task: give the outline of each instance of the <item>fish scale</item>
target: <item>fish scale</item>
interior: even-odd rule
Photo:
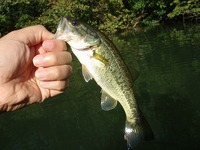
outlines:
[[[132,79],[129,77],[127,79],[127,76],[130,76],[129,73],[129,72],[125,66],[125,65],[120,56],[117,50],[114,51],[109,48],[111,47],[116,49],[114,45],[108,44],[108,40],[105,40],[105,42],[103,41],[95,51],[101,55],[105,56],[105,58],[109,60],[110,63],[109,66],[104,66],[107,68],[113,67],[113,71],[109,71],[109,73],[110,75],[107,76],[111,76],[110,79],[114,80],[112,81],[108,81],[109,84],[113,82],[115,82],[116,86],[112,86],[112,87],[108,85],[108,89],[114,88],[112,91],[111,89],[112,93],[113,93],[117,91],[116,87],[119,87],[118,91],[122,91],[120,92],[121,94],[117,96],[116,95],[116,100],[117,100],[121,103],[122,107],[126,107],[124,109],[126,113],[127,119],[130,120],[132,120],[128,118],[135,118],[132,116],[137,116],[137,109],[132,109],[137,107],[135,103],[136,103],[133,93],[132,86]],[[103,36],[105,36],[98,32],[97,32],[101,38],[102,35]],[[99,85],[104,89],[105,89],[104,85]],[[104,73],[107,75],[107,70],[106,69]]]
[[[136,74],[132,80],[129,70],[120,55],[118,50],[109,38],[105,35],[100,32],[89,25],[78,20],[68,17],[70,18],[62,18],[57,30],[55,37],[57,39],[65,40],[70,46],[73,52],[76,56],[82,65],[82,70],[83,76],[86,82],[92,79],[94,79],[98,85],[102,88],[101,105],[102,109],[107,111],[115,108],[117,104],[117,100],[121,104],[125,112],[126,116],[125,133],[124,137],[127,141],[127,145],[128,149],[132,149],[142,140],[152,140],[154,137],[152,130],[140,110],[135,99],[133,90],[132,85],[137,75]]]

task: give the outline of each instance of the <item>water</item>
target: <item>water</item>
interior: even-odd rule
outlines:
[[[154,150],[179,150],[198,149],[200,141],[200,98],[200,47],[200,25],[181,24],[179,25],[167,25],[149,29],[124,33],[116,37],[112,37],[113,40],[120,49],[123,57],[131,71],[135,68],[140,71],[140,76],[134,83],[135,94],[141,109],[145,115],[153,130],[155,135],[155,140],[150,142],[141,142],[134,150],[141,150],[145,149]],[[93,80],[86,84],[82,77],[80,65],[75,58],[73,63],[74,71],[74,75],[71,79],[71,87],[63,94],[55,97],[41,104],[35,104],[15,112],[6,113],[0,114],[0,149],[3,150],[90,150],[126,150],[126,142],[123,138],[124,130],[125,116],[122,108],[119,104],[116,109],[108,112],[101,110],[100,105],[100,89]]]

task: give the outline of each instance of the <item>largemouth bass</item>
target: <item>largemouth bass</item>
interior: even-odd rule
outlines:
[[[133,83],[132,79],[127,67],[121,57],[117,49],[113,43],[103,34],[89,25],[78,20],[69,17],[67,18],[62,18],[56,32],[55,37],[57,39],[65,40],[70,46],[73,52],[76,56],[82,65],[82,73],[85,80],[87,82],[92,79],[94,79],[98,85],[102,88],[101,93],[101,105],[102,109],[107,111],[112,109],[116,107],[118,101],[122,106],[125,112],[126,116],[125,133],[124,137],[127,141],[128,149],[134,148],[141,140],[150,140],[154,138],[153,133],[149,125],[140,110],[135,99],[133,89],[132,87]]]

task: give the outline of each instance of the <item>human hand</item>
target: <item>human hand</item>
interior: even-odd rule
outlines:
[[[54,96],[63,92],[68,85],[68,79],[72,72],[72,69],[70,65],[72,58],[70,53],[66,51],[67,47],[64,41],[56,40],[52,38],[55,36],[40,25],[25,28],[11,32],[0,39],[0,105],[0,111],[10,111],[15,110],[30,104],[37,102],[41,102],[47,98]]]

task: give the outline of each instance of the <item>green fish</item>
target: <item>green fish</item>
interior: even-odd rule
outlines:
[[[73,52],[76,56],[82,65],[82,73],[85,80],[87,82],[92,79],[94,79],[98,85],[102,88],[101,93],[101,108],[106,111],[116,108],[117,102],[121,104],[125,112],[126,116],[125,133],[124,137],[127,142],[128,149],[132,149],[142,140],[150,140],[155,139],[151,128],[144,117],[139,108],[136,101],[133,90],[133,78],[134,80],[138,77],[135,75],[132,79],[128,69],[114,44],[106,36],[96,29],[85,23],[75,19],[67,17],[61,20],[56,32],[55,37],[56,39],[65,40],[70,46]]]

